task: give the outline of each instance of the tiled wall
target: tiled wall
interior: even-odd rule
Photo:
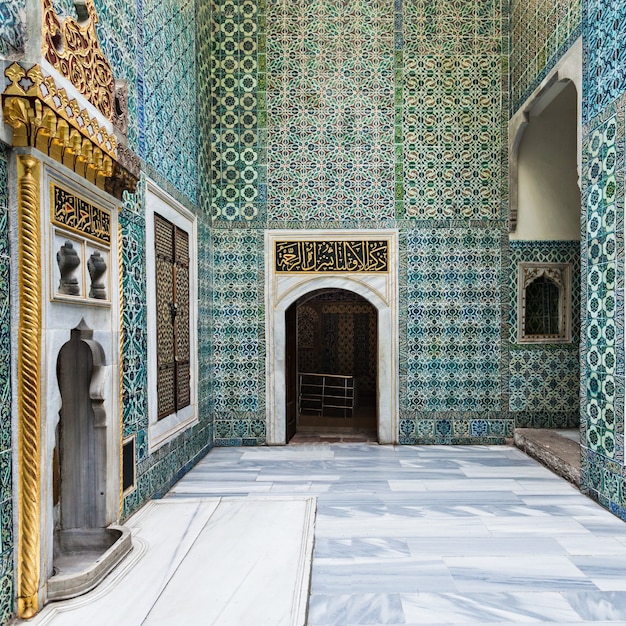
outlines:
[[[394,138],[395,124],[394,89],[394,0],[343,2],[339,0],[268,0],[266,20],[267,60],[267,157],[268,219],[278,221],[301,220],[330,220],[343,221],[395,218]]]
[[[263,40],[264,21],[259,14],[259,7],[256,0],[212,2],[208,0],[198,0],[198,29],[199,107],[202,138],[201,165],[202,205],[213,218],[224,222],[249,221],[264,218],[266,189],[263,147],[265,118],[260,116],[265,98],[264,67],[265,60]]]
[[[512,112],[519,107],[576,37],[583,33],[583,119],[582,214],[581,267],[582,353],[580,359],[582,375],[580,391],[583,402],[580,408],[581,442],[583,446],[581,480],[582,490],[626,520],[626,471],[624,467],[624,247],[623,227],[624,207],[624,120],[626,104],[626,5],[622,2],[605,2],[601,0],[570,0],[558,3],[553,1],[532,3],[514,0],[512,4],[511,31]],[[514,376],[518,352],[512,345],[511,354],[511,409],[515,410],[517,381]]]
[[[196,203],[197,167],[197,133],[195,46],[195,9],[193,0],[137,0],[129,2],[114,0],[94,0],[98,19],[96,29],[101,47],[112,65],[115,78],[126,80],[128,90],[128,146],[143,160],[146,171],[152,176],[162,178],[189,202]],[[70,0],[55,0],[55,9],[60,15],[76,17],[74,3]]]
[[[142,28],[139,33],[138,78],[139,109],[138,113],[139,131],[139,154],[148,163],[152,170],[166,180],[191,202],[196,203],[197,167],[197,140],[198,130],[196,105],[195,32],[195,0],[137,0],[137,11]]]
[[[506,199],[506,113],[508,86],[506,36],[506,4],[496,0],[479,0],[468,2],[410,0],[403,3],[404,37],[401,50],[396,52],[402,60],[402,97],[403,181],[404,215],[421,219],[448,218],[499,219]]]
[[[207,303],[210,284],[210,241],[207,225],[201,215],[198,221],[198,266],[200,307],[199,311],[198,356],[199,365],[198,400],[199,423],[150,454],[148,447],[147,364],[148,336],[147,332],[145,223],[145,180],[141,181],[136,194],[126,196],[119,218],[122,229],[123,301],[123,437],[135,436],[137,465],[136,489],[125,497],[123,517],[127,517],[147,500],[164,492],[213,445],[213,428],[210,418],[209,360],[210,339],[208,329]]]
[[[8,58],[17,57],[23,50],[24,46],[26,11],[26,0],[8,0],[2,3],[0,15],[0,57]]]
[[[431,420],[418,432],[422,441],[500,440],[509,432],[507,372],[500,371],[508,344],[502,342],[502,295],[508,288],[502,246],[507,196],[506,124],[508,107],[507,16],[501,1],[483,0],[465,3],[388,0],[341,2],[334,0],[248,0],[240,2],[200,2],[199,15],[211,18],[211,28],[199,24],[199,69],[201,124],[201,171],[210,173],[211,186],[200,181],[201,206],[212,215],[214,272],[214,339],[216,442],[220,444],[264,442],[265,378],[263,287],[262,271],[263,228],[352,228],[397,227],[414,254],[401,270],[401,382],[405,440],[418,437],[417,422]],[[480,325],[470,301],[446,309],[445,320],[449,326],[464,326],[450,344],[450,372],[463,375],[463,394],[441,398],[441,383],[428,374],[446,359],[421,348],[437,332],[416,315],[415,298],[426,309],[439,301],[473,297],[467,290],[475,263],[488,296],[479,305],[481,320],[491,325],[486,337],[471,333]],[[448,247],[464,237],[472,242],[467,255],[444,259],[432,239]],[[425,268],[441,262],[438,289],[432,288]],[[243,309],[258,313],[258,327],[246,325],[241,317]],[[238,324],[246,337],[244,344],[228,346]],[[453,431],[449,421],[434,424],[447,411],[457,411]],[[474,348],[478,335],[489,343],[480,355]],[[246,296],[232,288],[248,281]],[[478,401],[467,391],[474,386],[481,389]],[[483,420],[471,429],[471,422],[482,410]],[[476,370],[469,372],[470,362],[477,359]]]
[[[11,358],[11,325],[9,281],[10,277],[10,264],[8,210],[7,149],[0,141],[0,539],[1,543],[0,560],[0,624],[6,623],[13,612],[13,498],[12,459],[13,455],[12,436],[12,415],[11,372],[10,368]]]
[[[626,97],[622,96],[607,107],[586,126],[583,147],[583,201],[586,208],[585,237],[582,249],[583,267],[582,279],[586,329],[584,370],[585,374],[583,393],[586,400],[581,416],[581,440],[583,447],[581,479],[582,490],[621,517],[626,520],[626,470],[624,466],[624,191],[624,160],[625,140],[624,119],[626,107]],[[597,58],[586,57],[586,71],[599,75],[594,71]]]
[[[511,82],[511,113],[515,112],[525,101],[562,55],[581,34],[581,12],[582,0],[511,0],[511,56],[510,60]]]
[[[510,349],[509,356],[510,377],[509,382],[509,405],[516,427],[547,428],[563,428],[578,427],[580,420],[580,404],[579,400],[580,384],[579,348],[580,334],[580,241],[510,241],[509,295],[510,299],[509,332]],[[517,315],[518,281],[518,262],[572,263],[572,301],[571,306],[572,338],[569,344],[518,344],[517,339],[518,322]]]
[[[264,295],[264,274],[263,231],[249,229],[233,230],[215,230],[212,237],[213,253],[213,288],[212,299],[213,321],[212,358],[213,371],[212,407],[215,418],[215,445],[255,445],[265,443],[265,388]]]
[[[501,270],[506,260],[506,238],[498,227],[470,228],[459,224],[449,228],[409,230],[406,235],[406,385],[401,402],[400,438],[402,443],[485,443],[499,441],[512,434],[512,423],[506,412],[506,372],[501,368],[506,361],[506,346],[502,341],[502,302],[506,292],[506,285],[501,284]]]
[[[626,91],[626,3],[617,1],[608,3],[604,0],[584,0],[584,18],[585,36],[584,45],[585,65],[583,90],[585,94],[583,101],[583,121],[589,121],[613,102]]]

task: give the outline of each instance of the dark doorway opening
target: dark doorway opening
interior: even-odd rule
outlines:
[[[286,387],[287,442],[295,435],[319,433],[328,436],[334,434],[343,435],[360,433],[368,439],[376,439],[377,424],[378,312],[366,299],[348,290],[336,289],[324,289],[310,292],[293,303],[286,313]]]

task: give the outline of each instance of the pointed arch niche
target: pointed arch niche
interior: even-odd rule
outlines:
[[[582,133],[582,40],[578,39],[569,49],[533,93],[511,118],[509,122],[509,231],[511,240],[578,239],[580,227],[580,178],[582,155],[581,141]],[[559,141],[563,138],[553,134],[560,132],[558,126],[564,122],[563,106],[567,108],[566,123],[575,117],[576,137],[566,137],[574,140],[577,179],[571,184],[571,174],[566,171],[570,164],[563,164],[561,153],[564,147]],[[573,219],[565,215],[570,227],[563,227],[563,214],[553,208],[547,211],[544,205],[551,202],[558,205],[564,202],[564,188],[569,194],[570,204],[577,205],[577,212]],[[546,151],[555,159],[548,158],[548,163],[538,163],[543,158],[547,158]],[[532,168],[533,161],[537,161],[535,172]],[[542,139],[548,142],[541,147]],[[556,146],[551,144],[558,137]],[[578,200],[571,200],[578,193]],[[528,134],[534,134],[530,140]],[[535,176],[541,180],[532,180]],[[550,133],[555,135],[548,139]],[[557,106],[551,106],[557,101]]]
[[[343,289],[358,294],[376,308],[378,317],[378,366],[377,373],[378,385],[376,400],[378,420],[377,429],[379,443],[396,443],[398,438],[398,235],[396,230],[357,231],[335,230],[298,230],[294,231],[266,231],[265,243],[266,249],[266,301],[267,365],[266,369],[267,397],[266,424],[268,445],[284,445],[286,441],[286,312],[293,303],[306,294],[321,289]],[[341,241],[388,240],[388,267],[386,272],[319,272],[286,274],[277,272],[274,252],[275,241]]]

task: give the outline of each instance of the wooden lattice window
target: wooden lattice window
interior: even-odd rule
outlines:
[[[157,380],[158,416],[159,420],[189,405],[191,401],[190,376],[190,321],[189,234],[156,213],[154,217],[155,231],[156,307],[157,329]]]
[[[525,262],[519,264],[518,279],[519,283],[518,302],[518,342],[523,343],[559,343],[571,341],[571,264]]]

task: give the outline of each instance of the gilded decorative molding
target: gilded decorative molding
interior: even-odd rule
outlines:
[[[55,12],[52,0],[42,0],[43,18],[43,37],[42,52],[44,57],[60,74],[66,78],[109,120],[113,120],[115,86],[114,75],[110,64],[100,47],[95,27],[98,20],[93,0],[85,0],[84,7],[86,20],[82,23],[71,17],[61,18]]]
[[[100,188],[120,199],[124,190],[134,192],[138,176],[139,159],[126,148],[119,146],[114,136],[74,100],[69,97],[65,89],[57,87],[52,77],[44,75],[38,64],[27,69],[14,62],[4,72],[11,82],[2,95],[4,119],[13,129],[13,147],[33,147],[56,160]]]
[[[344,240],[332,241],[315,240],[311,241],[275,241],[275,270],[280,273],[295,272],[301,273],[334,272],[350,272],[373,273],[388,271],[389,242],[385,240]]]
[[[31,155],[20,155],[17,160],[18,172],[18,264],[19,304],[18,361],[17,367],[18,387],[18,535],[17,580],[18,617],[29,619],[38,612],[38,593],[40,577],[40,407],[40,352],[41,312],[40,203],[39,176],[40,162]]]

